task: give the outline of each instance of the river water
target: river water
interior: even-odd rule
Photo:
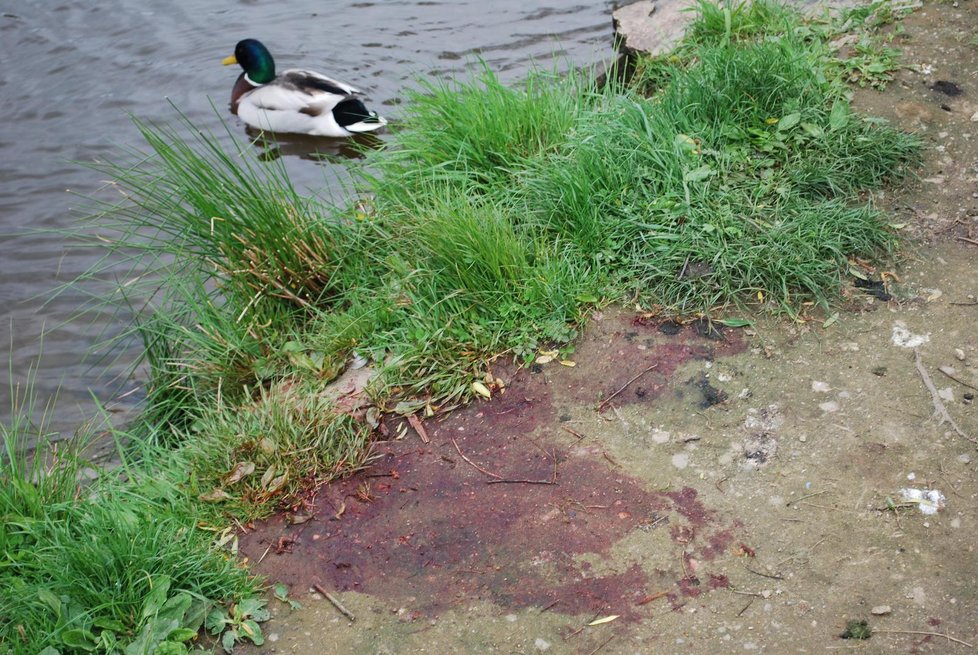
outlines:
[[[480,55],[508,82],[524,76],[534,60],[548,67],[554,54],[575,67],[605,60],[612,56],[611,2],[571,0],[401,0],[358,2],[334,0],[202,2],[187,0],[10,0],[0,3],[0,335],[15,385],[23,385],[31,369],[39,402],[59,396],[50,415],[50,429],[65,437],[94,409],[93,396],[106,403],[134,390],[118,407],[131,409],[140,397],[139,382],[124,375],[139,352],[137,343],[117,353],[93,353],[93,344],[124,329],[127,319],[112,307],[84,318],[75,317],[88,299],[86,290],[70,288],[53,297],[52,291],[91,268],[104,253],[74,246],[68,232],[82,228],[79,219],[92,208],[88,197],[102,195],[100,175],[76,162],[121,158],[121,150],[143,145],[127,114],[151,121],[173,122],[175,114],[167,98],[202,128],[221,132],[221,120],[212,107],[229,119],[232,133],[245,140],[244,125],[226,114],[227,99],[239,69],[219,65],[240,38],[257,37],[269,46],[280,68],[307,66],[355,84],[368,92],[369,106],[396,120],[400,95],[420,77],[459,74]],[[286,155],[288,170],[299,187],[318,192],[337,164]],[[11,389],[0,380],[0,424],[11,420]]]

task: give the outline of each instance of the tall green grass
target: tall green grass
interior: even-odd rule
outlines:
[[[206,517],[180,484],[185,475],[182,459],[155,448],[146,449],[138,464],[125,456],[121,467],[110,471],[85,460],[85,446],[96,436],[82,431],[71,441],[53,444],[46,440],[46,411],[40,407],[31,383],[17,389],[9,423],[0,425],[0,593],[0,652],[30,655],[87,652],[120,652],[159,616],[160,607],[147,609],[154,585],[166,579],[170,593],[163,601],[184,593],[201,615],[228,602],[257,594],[260,584],[223,552],[212,547],[213,534],[198,527]]]

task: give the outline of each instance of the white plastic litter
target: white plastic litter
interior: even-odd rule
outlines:
[[[930,515],[936,514],[939,510],[944,508],[945,504],[945,497],[940,491],[935,489],[929,490],[924,490],[913,488],[905,488],[900,490],[904,502],[912,503],[916,503],[923,514]]]

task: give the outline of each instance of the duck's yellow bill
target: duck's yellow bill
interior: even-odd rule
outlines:
[[[238,63],[236,58],[235,55],[232,55],[227,57],[222,60],[222,64],[226,66],[227,65],[231,65],[236,64]]]

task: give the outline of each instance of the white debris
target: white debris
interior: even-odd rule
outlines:
[[[909,331],[904,323],[897,321],[892,328],[892,335],[891,340],[894,345],[905,348],[915,348],[929,342],[929,335],[916,335]]]
[[[534,643],[535,647],[538,651],[546,651],[551,648],[551,644],[543,638],[537,638]]]
[[[672,456],[671,461],[674,466],[679,469],[684,469],[688,466],[689,462],[689,453],[680,453]]]
[[[653,430],[651,437],[654,442],[659,444],[663,444],[669,441],[671,436],[669,432],[657,428]]]
[[[772,404],[767,407],[758,409],[754,408],[748,409],[744,424],[746,429],[752,431],[761,431],[772,432],[776,431],[783,425],[785,418],[777,404]]]
[[[944,508],[946,498],[940,491],[935,489],[931,490],[911,488],[903,488],[900,493],[904,502],[917,503],[922,513],[929,515],[936,514],[940,509]]]
[[[812,391],[816,392],[825,393],[831,390],[831,388],[828,383],[821,381],[812,380],[811,387]]]
[[[834,413],[839,411],[840,407],[839,403],[835,401],[829,401],[819,404],[819,408],[824,412],[829,413]]]
[[[954,402],[954,392],[952,387],[948,387],[938,390],[938,396],[943,400],[950,402]]]

